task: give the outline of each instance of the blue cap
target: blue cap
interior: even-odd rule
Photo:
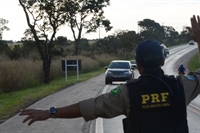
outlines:
[[[163,49],[160,45],[156,40],[146,40],[141,42],[137,45],[136,50],[136,61],[143,67],[155,67],[160,66],[164,58],[163,52],[162,49]]]

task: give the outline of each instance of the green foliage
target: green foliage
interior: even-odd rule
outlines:
[[[79,43],[79,46],[80,52],[84,50],[85,51],[90,50],[90,47],[89,43],[87,39],[81,39]]]
[[[17,60],[23,58],[28,58],[30,54],[34,52],[35,53],[37,53],[36,45],[34,41],[23,41],[25,42],[21,42],[23,43],[19,45],[13,44],[9,45],[13,47],[9,47],[7,46],[5,47],[3,52],[12,60]]]
[[[134,50],[138,42],[138,37],[135,31],[130,31],[126,30],[126,31],[119,30],[116,34],[108,36],[103,39],[99,40],[93,45],[92,46],[93,53],[101,54],[103,53],[110,54],[119,55],[119,51],[123,51],[123,52],[126,57],[127,60],[129,55],[129,53]]]
[[[54,40],[55,45],[59,45],[64,46],[70,45],[67,39],[67,37],[62,36],[58,36],[55,41]]]
[[[164,37],[164,28],[158,23],[153,20],[149,19],[144,19],[143,21],[139,21],[138,24],[141,28],[140,35],[142,40],[149,39],[155,39],[159,41],[161,41]]]
[[[2,39],[4,29],[5,30],[11,30],[4,24],[8,23],[8,20],[1,18],[0,19],[0,42]]]
[[[5,52],[8,57],[12,60],[16,60],[20,58],[21,56],[21,49],[20,45],[14,45],[14,48],[12,49],[10,48],[6,49],[6,51]]]
[[[57,46],[53,48],[51,52],[52,53],[52,57],[61,56],[63,56],[64,50],[62,47],[58,46]]]
[[[7,48],[8,50],[8,44],[4,41],[0,40],[0,54],[4,53]]]
[[[192,39],[190,35],[188,30],[185,28],[184,27],[183,32],[182,30],[179,36],[180,41],[181,39],[181,42],[187,42]]]
[[[109,1],[111,0],[100,0],[96,1],[92,0],[67,0],[69,1],[65,1],[65,7],[66,19],[66,23],[68,23],[72,31],[75,43],[75,49],[74,54],[77,55],[80,53],[79,48],[81,37],[84,28],[86,30],[85,34],[89,33],[94,32],[100,27],[103,27],[107,31],[111,30],[112,28],[110,21],[107,19],[105,19],[103,8],[107,7],[109,5]]]
[[[136,46],[136,33],[133,31],[122,31],[122,33],[119,33],[118,37],[119,39],[120,44],[120,48],[123,50],[127,57],[128,60],[128,53],[130,53]]]
[[[97,45],[99,50],[100,48],[103,53],[111,54],[112,56],[112,54],[117,55],[118,53],[119,48],[120,50],[120,43],[118,38],[116,37],[118,36],[113,35],[113,36],[111,35],[109,36],[104,38],[104,40],[100,40],[99,44]],[[103,46],[102,49],[101,49],[101,45]]]
[[[25,14],[28,25],[30,29],[25,32],[26,34],[27,32],[26,39],[28,34],[29,35],[34,38],[35,41],[40,55],[43,62],[44,78],[44,82],[49,84],[50,80],[50,73],[52,52],[51,51],[54,46],[53,45],[53,41],[58,30],[60,26],[65,24],[66,17],[66,13],[64,11],[65,7],[63,3],[64,2],[58,1],[40,1],[42,2],[23,0],[19,0],[19,2]]]
[[[138,35],[140,39],[138,40],[141,41],[147,39],[155,39],[161,43],[167,44],[165,45],[168,46],[172,46],[174,44],[179,44],[190,40],[190,38],[188,30],[185,27],[184,29],[179,36],[178,32],[174,29],[174,28],[170,26],[166,26],[162,25],[162,26],[158,23],[153,20],[149,19],[145,19],[143,20],[138,22],[138,26],[140,26],[140,33]]]

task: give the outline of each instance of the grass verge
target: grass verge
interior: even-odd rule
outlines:
[[[194,71],[200,68],[200,63],[199,54],[197,54],[189,61],[188,66],[190,71]]]
[[[104,69],[99,69],[99,70],[92,72],[87,73],[78,75],[80,76],[78,81],[76,76],[72,76],[68,77],[67,82],[65,78],[63,78],[51,81],[49,84],[45,84],[37,87],[24,89],[25,90],[20,90],[15,92],[7,93],[0,94],[0,123],[4,122],[7,119],[18,113],[21,108],[24,108],[43,98],[44,97],[59,91],[65,87],[70,86],[77,83],[84,81],[100,74],[104,72],[106,70]]]

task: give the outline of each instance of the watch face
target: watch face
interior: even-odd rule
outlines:
[[[51,112],[49,113],[55,114],[56,112],[56,108],[55,107],[51,107],[49,111]]]

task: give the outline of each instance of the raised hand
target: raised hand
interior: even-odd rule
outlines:
[[[199,50],[200,52],[200,18],[198,14],[197,16],[197,18],[194,14],[190,20],[191,20],[191,27],[187,27],[188,31],[189,29],[190,34],[194,41],[196,41],[198,44]]]
[[[27,117],[23,120],[23,124],[24,123],[29,120],[30,120],[28,124],[29,125],[30,125],[36,121],[42,121],[47,119],[50,118],[50,114],[48,110],[33,109],[23,109],[19,114],[20,116],[27,115]]]

